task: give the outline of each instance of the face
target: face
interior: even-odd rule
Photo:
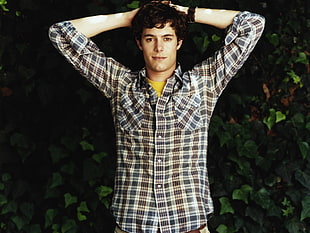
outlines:
[[[145,28],[142,33],[141,37],[141,41],[137,40],[138,47],[142,50],[146,67],[148,78],[158,77],[159,76],[169,78],[174,71],[176,67],[177,51],[181,46],[183,40],[178,40],[174,29],[167,23],[164,28]],[[164,81],[162,80],[156,80],[159,81]]]

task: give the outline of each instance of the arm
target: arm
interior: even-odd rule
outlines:
[[[230,25],[232,24],[234,17],[241,11],[228,10],[214,9],[202,8],[198,8],[198,6],[195,10],[195,22],[199,23],[206,24],[222,29],[224,29]],[[178,10],[187,14],[188,12],[189,7],[185,7],[177,5],[171,5],[173,6]]]
[[[84,35],[89,38],[94,36],[100,33],[110,30],[123,27],[129,27],[131,26],[131,22],[133,18],[138,10],[139,9],[135,9],[135,10],[122,13],[118,13],[106,15],[101,15],[93,16],[77,19],[72,20],[70,21],[75,28]]]
[[[131,26],[131,18],[135,16],[136,10],[123,13],[119,13],[107,15],[101,15],[88,17],[67,21],[57,23],[51,26],[49,30],[49,37],[52,43],[58,50],[74,67],[77,70],[109,98],[113,92],[114,82],[117,82],[117,77],[122,77],[125,67],[113,59],[106,57],[104,53],[100,51],[94,42],[88,38],[105,31],[127,26]]]
[[[196,9],[195,18],[195,22],[199,23],[206,24],[222,29],[224,29],[227,27],[232,24],[234,18],[239,12],[240,11],[226,10],[207,9],[203,8],[198,8]]]

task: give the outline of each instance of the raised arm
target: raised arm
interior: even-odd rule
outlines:
[[[196,7],[195,10],[194,16],[195,22],[199,23],[206,24],[222,29],[226,28],[227,27],[232,24],[234,18],[239,12],[240,11],[228,10],[216,9],[200,8]],[[186,15],[189,11],[189,7],[185,7],[171,4],[173,6],[178,10],[185,13]]]
[[[83,34],[87,37],[89,38],[101,33],[107,31],[118,28],[125,27],[129,27],[131,26],[131,22],[133,18],[138,10],[139,9],[134,10],[122,13],[118,13],[105,15],[100,15],[87,17],[78,19],[70,20],[70,21],[77,30],[78,31]]]

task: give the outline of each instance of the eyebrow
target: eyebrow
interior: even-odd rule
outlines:
[[[172,34],[165,34],[160,37],[173,37],[176,35]],[[143,35],[143,37],[157,37],[155,35],[151,34],[147,34]]]

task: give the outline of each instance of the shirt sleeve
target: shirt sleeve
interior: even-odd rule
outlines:
[[[265,19],[263,16],[245,11],[237,14],[233,20],[233,24],[229,26],[225,39],[225,44],[220,50],[216,51],[214,55],[194,67],[194,71],[199,73],[202,77],[206,79],[208,88],[212,91],[216,92],[218,96],[223,91],[227,84],[242,66],[247,59],[257,43],[263,32],[265,23]]]
[[[100,51],[96,44],[93,41],[86,37],[81,32],[80,34],[68,20],[63,22],[57,23],[51,26],[49,30],[49,37],[52,43],[58,50],[74,67],[77,70],[91,82],[95,86],[101,91],[103,92],[106,97],[111,98],[114,91],[113,89],[117,86],[117,81],[126,71],[125,67],[112,58],[106,57],[104,53]]]

